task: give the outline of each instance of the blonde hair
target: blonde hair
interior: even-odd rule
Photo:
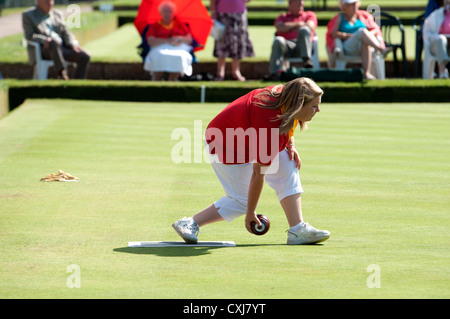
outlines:
[[[280,127],[280,134],[285,135],[294,127],[295,119],[296,115],[300,112],[304,104],[307,103],[316,98],[323,95],[323,90],[311,79],[302,77],[293,80],[285,84],[276,86],[271,89],[265,89],[255,96],[257,100],[254,105],[268,109],[281,109],[284,105],[284,113],[278,116],[279,117],[273,120],[282,120]],[[299,120],[300,129],[302,130],[306,129],[306,123]],[[277,90],[282,86],[281,91]]]

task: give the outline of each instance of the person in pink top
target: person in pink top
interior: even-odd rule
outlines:
[[[327,26],[326,42],[329,56],[332,56],[335,46],[335,39],[338,38],[343,41],[344,53],[348,55],[361,55],[363,71],[366,79],[376,79],[370,72],[370,68],[372,59],[371,48],[381,52],[384,55],[392,49],[391,47],[387,48],[382,38],[382,32],[380,28],[376,23],[372,15],[366,11],[359,10],[360,0],[339,0],[341,12],[332,18],[329,22]],[[333,65],[333,61],[328,64]]]
[[[429,17],[425,19],[423,29],[423,37],[425,45],[430,45],[430,50],[432,54],[436,56],[438,62],[439,74],[439,78],[448,78],[449,74],[446,65],[450,60],[450,48],[448,44],[450,36],[450,0],[446,0],[444,6],[432,12]]]
[[[248,24],[246,4],[249,0],[210,0],[210,9],[211,17],[225,25],[225,32],[223,36],[220,40],[216,40],[215,43],[213,55],[218,58],[217,68],[216,81],[222,81],[225,77],[225,72],[226,58],[232,58],[232,78],[239,81],[246,81],[245,77],[241,74],[240,67],[240,60],[246,57],[254,57],[253,47],[248,34]]]
[[[313,48],[312,44],[315,34],[315,30],[317,26],[317,18],[314,12],[310,11],[304,11],[304,0],[289,0],[288,5],[288,12],[282,14],[275,19],[274,24],[276,31],[276,35],[273,42],[269,66],[270,78],[276,80],[279,75],[285,71],[284,64],[285,59],[289,57],[301,57],[303,60],[303,67],[312,69],[313,65],[311,58]]]

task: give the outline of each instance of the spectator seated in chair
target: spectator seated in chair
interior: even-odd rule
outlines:
[[[423,64],[424,68],[423,74],[425,78],[433,78],[429,75],[434,72],[434,64],[429,63],[433,60],[429,56],[431,55],[438,64],[439,78],[448,78],[449,74],[446,65],[450,60],[450,48],[449,44],[450,34],[450,0],[445,0],[445,6],[434,11],[425,19],[423,27],[423,36],[425,52],[424,60]]]
[[[54,0],[36,0],[36,6],[23,12],[22,19],[25,40],[36,42],[40,44],[42,48],[42,58],[49,60],[53,60],[59,78],[67,80],[69,79],[66,65],[66,61],[75,62],[77,66],[75,78],[84,79],[90,59],[89,53],[80,47],[74,36],[68,29],[64,22],[64,18],[61,12],[53,10]],[[34,48],[28,45],[28,53],[31,64],[35,64]]]
[[[140,46],[144,48],[144,70],[151,72],[151,79],[154,81],[161,81],[166,71],[169,75],[168,81],[175,81],[182,75],[192,76],[193,51],[194,40],[187,25],[181,22],[174,16],[175,6],[173,2],[166,1],[161,3],[158,9],[162,18],[155,23],[150,24],[144,30],[142,36],[146,43]]]
[[[274,23],[276,30],[276,35],[273,43],[269,66],[269,70],[270,76],[275,80],[281,73],[286,71],[284,62],[290,57],[300,57],[303,61],[303,67],[308,68],[312,68],[313,64],[311,57],[313,53],[313,43],[315,35],[315,30],[318,24],[316,14],[311,11],[304,11],[304,0],[289,0],[288,7],[288,12],[282,14],[276,18]]]
[[[385,44],[382,38],[382,32],[380,28],[376,23],[372,15],[365,11],[359,9],[359,0],[340,0],[341,13],[337,14],[328,24],[327,37],[327,48],[329,53],[333,53],[335,46],[335,39],[339,39],[343,41],[344,54],[351,56],[361,56],[361,60],[364,72],[365,79],[375,79],[375,76],[370,73],[370,68],[372,64],[372,50],[377,51],[384,55],[389,52],[392,48],[386,48]]]

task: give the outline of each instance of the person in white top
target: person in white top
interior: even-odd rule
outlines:
[[[432,54],[436,56],[438,62],[439,74],[439,78],[448,78],[449,76],[446,65],[450,60],[450,49],[448,44],[450,36],[450,0],[445,0],[444,6],[434,11],[425,19],[423,27],[423,33],[424,45],[430,45],[430,50]]]

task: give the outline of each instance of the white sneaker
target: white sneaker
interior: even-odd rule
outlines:
[[[197,244],[198,240],[199,227],[198,225],[192,217],[186,218],[188,217],[185,217],[173,223],[172,226],[175,230],[183,239],[186,243],[191,244]]]
[[[290,245],[301,245],[318,243],[327,240],[330,236],[330,232],[326,230],[319,230],[313,227],[307,223],[304,223],[297,231],[293,231],[292,228],[287,231],[288,235],[287,244]]]

